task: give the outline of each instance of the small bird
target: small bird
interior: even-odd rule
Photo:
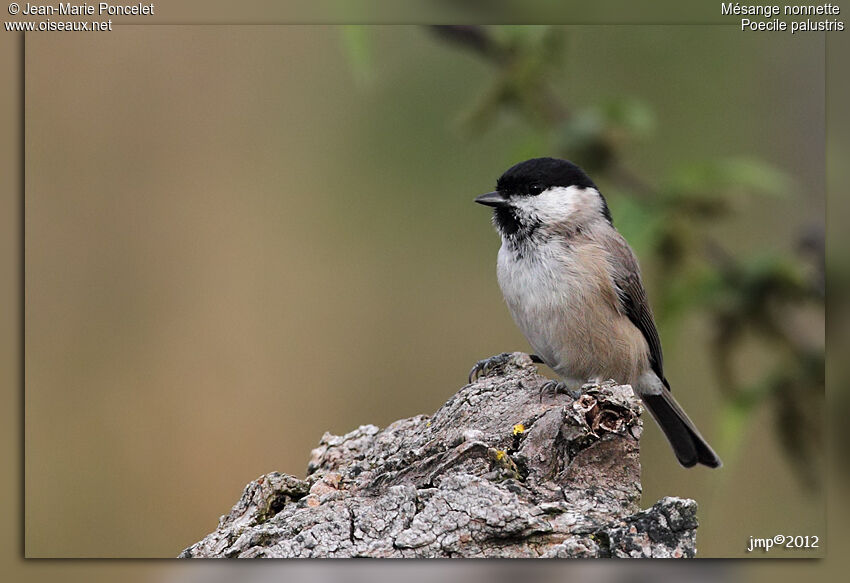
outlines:
[[[600,382],[611,379],[620,384],[630,384],[664,432],[679,462],[687,468],[700,463],[710,467],[721,467],[721,461],[671,394],[663,369],[661,345],[634,253],[615,227],[604,197],[583,170],[569,161],[547,157],[531,159],[514,165],[498,179],[495,191],[477,197],[474,202],[494,208],[493,223],[503,240],[497,259],[497,279],[512,317],[534,350],[533,361],[545,363],[564,381],[552,384],[556,390],[573,392],[587,382]],[[478,363],[471,376],[487,364],[487,360]]]

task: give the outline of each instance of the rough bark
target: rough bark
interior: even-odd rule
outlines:
[[[642,429],[639,403],[628,386],[586,386],[577,400],[566,394],[541,394],[542,378],[526,353],[513,353],[485,376],[464,387],[432,416],[421,415],[397,421],[383,430],[367,424],[343,436],[325,434],[311,456],[305,480],[274,472],[250,482],[229,514],[222,516],[216,530],[181,553],[181,557],[693,557],[695,553],[696,502],[667,496],[645,510],[640,510],[639,437]]]

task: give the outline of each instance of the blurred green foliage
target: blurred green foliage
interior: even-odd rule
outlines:
[[[357,83],[361,87],[369,84],[374,75],[373,62],[373,49],[367,27],[363,25],[351,25],[340,27],[344,52],[348,59],[350,68]]]
[[[713,332],[708,346],[693,348],[710,352],[717,385],[725,403],[720,423],[720,449],[733,454],[726,464],[735,463],[747,420],[760,409],[768,407],[774,419],[775,434],[802,484],[812,488],[820,487],[824,374],[824,342],[797,326],[798,316],[811,311],[823,317],[823,232],[801,233],[796,255],[773,249],[753,249],[750,254],[729,253],[713,233],[744,202],[755,198],[768,205],[770,197],[789,196],[793,181],[778,169],[755,159],[740,157],[691,161],[654,180],[632,171],[624,154],[624,146],[652,139],[657,122],[651,106],[629,96],[582,106],[565,103],[553,89],[553,76],[559,75],[569,47],[567,28],[555,26],[435,26],[430,29],[440,41],[476,55],[493,65],[491,85],[481,88],[481,97],[460,119],[461,126],[473,139],[482,135],[504,116],[519,117],[535,131],[533,151],[543,146],[554,156],[568,158],[586,169],[594,178],[609,185],[606,191],[618,228],[642,257],[658,268],[655,310],[666,326],[675,325],[686,317],[700,317]],[[368,43],[361,28],[344,32],[355,77],[363,77]],[[739,363],[743,348],[768,356]]]

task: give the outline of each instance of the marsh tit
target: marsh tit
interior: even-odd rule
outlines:
[[[662,429],[682,466],[690,467],[698,463],[719,468],[721,461],[671,394],[663,369],[661,345],[633,250],[615,228],[606,201],[590,178],[576,165],[563,159],[537,158],[514,165],[498,179],[495,191],[477,197],[474,202],[494,208],[493,223],[503,240],[497,259],[497,278],[512,317],[536,353],[532,358],[549,366],[562,380],[555,389],[574,390],[587,382],[610,380],[631,386]]]

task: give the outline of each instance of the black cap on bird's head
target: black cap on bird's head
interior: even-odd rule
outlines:
[[[569,161],[550,157],[531,159],[517,164],[506,170],[497,181],[497,190],[508,193],[535,195],[550,187],[556,186],[565,187],[575,186],[583,188],[592,187],[597,187],[581,168]]]
[[[511,235],[523,230],[533,231],[538,223],[556,219],[561,215],[565,216],[575,208],[575,203],[571,199],[571,192],[591,189],[599,203],[599,210],[608,222],[612,220],[607,204],[596,186],[580,167],[567,160],[548,157],[531,159],[517,164],[506,170],[497,181],[496,190],[476,198],[474,202],[495,208],[494,219],[498,228],[507,234]],[[544,193],[553,193],[552,197],[546,200],[532,199]]]

